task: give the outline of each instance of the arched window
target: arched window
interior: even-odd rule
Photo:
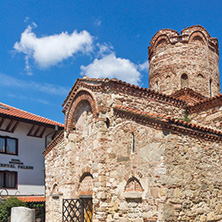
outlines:
[[[210,92],[210,97],[212,97],[212,80],[211,78],[209,82]]]
[[[184,74],[181,75],[181,88],[188,87],[188,75],[184,73]]]
[[[106,117],[105,123],[107,127],[108,129],[110,125],[110,121],[108,117]]]
[[[156,81],[156,91],[159,91],[159,83],[160,82]]]
[[[131,149],[131,153],[135,153],[135,136],[133,132],[132,133],[132,138]]]

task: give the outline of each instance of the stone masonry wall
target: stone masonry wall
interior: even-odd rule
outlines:
[[[222,168],[220,162],[222,155],[219,143],[203,140],[186,135],[182,135],[158,129],[116,116],[110,107],[114,104],[145,110],[149,112],[157,112],[158,107],[163,107],[157,102],[151,101],[153,104],[142,109],[143,102],[137,98],[138,108],[134,98],[130,97],[126,98],[122,95],[94,93],[99,110],[99,115],[96,119],[90,112],[79,118],[84,126],[67,134],[62,142],[46,155],[46,222],[61,221],[63,198],[78,198],[81,194],[93,196],[93,222],[106,221],[110,222],[117,221],[123,222],[132,221],[160,221],[215,221],[222,220],[221,200],[222,176]],[[110,123],[106,124],[107,117]],[[54,212],[53,208],[61,213]],[[173,114],[173,109],[169,112]]]
[[[213,128],[217,130],[221,130],[222,128],[222,107],[220,106],[215,106],[217,107],[210,108],[206,110],[198,112],[192,113],[189,116],[191,120],[192,123],[196,123],[202,125]]]

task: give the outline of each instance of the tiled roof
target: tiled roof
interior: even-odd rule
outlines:
[[[43,196],[16,196],[18,199],[24,202],[45,202],[45,197]]]
[[[189,133],[193,134],[200,135],[200,133],[209,135],[205,137],[209,138],[216,138],[220,140],[222,140],[222,131],[217,130],[207,127],[201,126],[197,124],[191,123],[183,120],[175,119],[171,117],[166,116],[157,114],[154,114],[142,111],[131,109],[131,108],[118,105],[115,105],[114,108],[115,109],[122,112],[128,113],[132,115],[139,116],[142,118],[149,118],[156,119],[162,122],[165,122],[168,126],[170,128],[170,124],[175,124],[173,125],[175,126],[171,127],[173,130],[177,130],[177,127],[180,132],[179,126],[180,127],[185,127],[186,129],[190,129],[189,132]]]
[[[64,127],[64,125],[55,121],[39,116],[22,110],[5,104],[4,103],[0,103],[0,116],[6,116],[20,118],[24,120],[28,120],[41,123],[52,125],[57,125],[61,127]]]
[[[135,93],[140,96],[145,96],[151,98],[155,100],[162,101],[166,102],[175,106],[182,107],[186,106],[188,104],[184,101],[173,97],[157,91],[145,88],[140,87],[136,85],[132,84],[119,80],[116,78],[111,79],[105,78],[90,78],[85,76],[82,78],[77,79],[62,105],[64,108],[64,110],[66,110],[72,102],[76,89],[80,85],[84,83],[84,82],[95,83],[105,84],[106,85],[112,87],[112,90],[120,91],[122,90],[128,94],[131,90]],[[90,86],[96,88],[100,91],[102,91],[104,87],[101,84],[98,88],[98,85],[94,84]]]
[[[206,99],[206,97],[200,94],[189,88],[185,88],[187,87],[183,88],[171,94],[172,97],[183,100],[184,101],[188,104],[191,105],[193,105]]]
[[[191,105],[187,107],[188,111],[192,113],[194,112],[198,112],[212,108],[218,106],[222,106],[222,94],[219,94],[213,97],[207,98],[206,99],[194,104],[195,105]]]

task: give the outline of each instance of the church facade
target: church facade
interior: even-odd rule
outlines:
[[[149,89],[129,84],[116,79],[97,79],[84,77],[76,81],[63,104],[65,119],[65,130],[58,135],[48,146],[44,151],[46,174],[46,221],[50,222],[57,221],[106,221],[111,222],[118,221],[122,222],[133,221],[161,222],[166,221],[222,221],[222,167],[221,163],[222,155],[221,145],[222,141],[222,97],[220,90],[218,62],[219,58],[217,39],[211,37],[203,27],[196,25],[182,30],[180,34],[174,30],[164,29],[157,32],[150,41],[149,51]]]

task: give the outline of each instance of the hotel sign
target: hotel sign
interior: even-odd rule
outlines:
[[[17,168],[18,169],[33,170],[35,168],[32,166],[24,165],[20,160],[16,159],[10,159],[12,160],[8,162],[10,163],[0,163],[0,167],[10,168],[15,169]]]

